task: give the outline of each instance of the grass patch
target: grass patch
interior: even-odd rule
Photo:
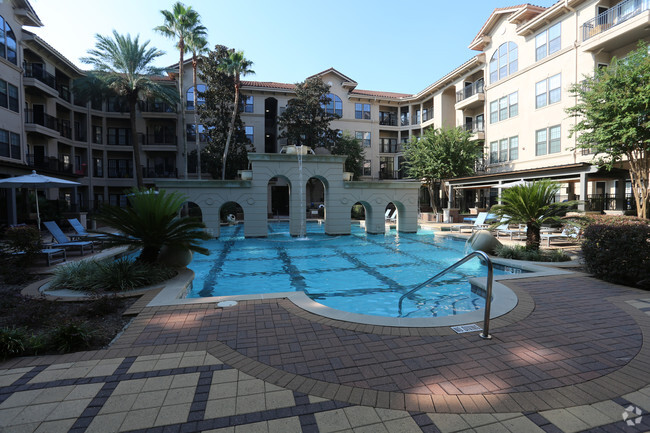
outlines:
[[[523,246],[518,245],[514,246],[503,245],[496,248],[496,255],[501,258],[519,260],[542,262],[559,262],[570,261],[571,257],[562,250],[558,249],[550,250],[535,250],[527,249]]]

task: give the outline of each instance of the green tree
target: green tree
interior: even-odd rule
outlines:
[[[568,108],[567,112],[576,118],[577,122],[571,132],[577,135],[578,148],[589,149],[596,152],[595,162],[608,169],[627,161],[632,184],[632,190],[636,201],[637,215],[643,218],[649,218],[650,134],[650,56],[648,43],[640,41],[637,49],[621,59],[613,58],[611,64],[606,68],[599,68],[592,77],[586,77],[583,82],[574,84],[569,91],[578,98],[578,103],[573,107]]]
[[[181,137],[183,147],[184,169],[184,177],[186,180],[188,176],[187,165],[187,149],[184,96],[183,76],[184,60],[184,54],[189,51],[185,41],[190,38],[194,40],[198,37],[204,37],[208,30],[200,23],[200,15],[190,6],[186,6],[180,2],[175,2],[170,11],[166,10],[160,11],[164,18],[164,24],[154,28],[154,30],[171,39],[177,40],[176,48],[178,48],[180,55],[178,67],[179,86],[178,90],[180,103]]]
[[[287,138],[290,145],[306,145],[313,148],[324,147],[331,150],[337,140],[338,131],[330,128],[330,122],[341,117],[333,112],[328,112],[326,107],[332,100],[327,96],[330,91],[329,86],[323,82],[319,76],[296,84],[295,89],[296,96],[288,101],[286,109],[279,117],[278,125],[283,131],[278,138]]]
[[[245,58],[243,51],[231,51],[229,55],[220,65],[223,70],[234,78],[234,87],[235,93],[229,130],[224,149],[222,167],[222,180],[225,179],[227,158],[231,140],[235,127],[236,118],[240,109],[240,97],[241,77],[250,74],[254,74],[254,70],[250,69],[253,63]]]
[[[148,48],[149,41],[140,44],[138,35],[133,40],[130,35],[123,36],[113,30],[113,38],[96,34],[97,42],[95,48],[87,51],[88,56],[81,58],[81,61],[92,66],[94,70],[76,81],[74,85],[75,93],[85,100],[98,96],[115,95],[124,98],[128,105],[130,118],[131,138],[135,160],[135,170],[138,188],[143,188],[143,180],[140,147],[136,127],[136,105],[139,99],[159,98],[174,105],[179,100],[173,89],[152,79],[153,76],[158,76],[162,74],[162,70],[153,66],[152,62],[165,53],[155,48]]]
[[[194,123],[195,141],[197,160],[198,179],[201,180],[201,150],[199,144],[199,140],[200,136],[199,132],[197,100],[198,96],[197,81],[197,71],[199,58],[203,56],[209,52],[207,40],[202,36],[192,32],[187,39],[186,44],[188,51],[192,53],[193,91]]]
[[[157,261],[161,248],[166,245],[183,247],[200,254],[209,255],[209,251],[199,245],[199,240],[208,240],[212,238],[204,231],[205,225],[196,218],[188,217],[179,217],[179,212],[186,198],[178,193],[167,193],[163,190],[156,192],[152,190],[134,189],[127,197],[130,205],[124,208],[114,206],[104,206],[96,216],[97,221],[104,223],[121,232],[121,234],[107,234],[110,243],[114,245],[128,245],[143,248],[137,260],[149,263],[153,263]]]
[[[446,128],[436,129],[430,128],[420,137],[414,137],[408,142],[404,144],[404,156],[408,174],[412,178],[418,179],[426,185],[435,211],[440,212],[439,190],[444,179],[466,176],[474,172],[475,163],[481,151],[477,144],[470,140],[471,133],[460,128]]]
[[[354,173],[354,179],[358,179],[362,174],[364,159],[364,150],[359,140],[354,137],[347,131],[337,138],[331,150],[332,155],[347,155],[348,157],[345,162],[345,171]]]
[[[578,202],[553,202],[560,188],[559,184],[548,179],[518,185],[504,190],[499,198],[501,204],[492,206],[490,212],[500,217],[500,224],[508,224],[513,223],[526,224],[526,249],[539,250],[541,240],[540,233],[542,224],[562,224],[561,218],[571,208],[575,206]]]
[[[230,125],[235,90],[234,77],[225,72],[222,64],[229,55],[230,51],[226,46],[218,45],[202,60],[199,76],[206,85],[204,95],[205,103],[198,107],[200,121],[205,127],[208,141],[202,152],[201,159],[203,169],[211,174],[214,179],[222,179],[222,159],[227,138],[230,133]],[[244,169],[248,167],[247,153],[255,150],[246,138],[244,128],[238,110],[235,121],[235,126],[231,136],[231,147],[227,155],[226,178],[234,178],[238,170]]]

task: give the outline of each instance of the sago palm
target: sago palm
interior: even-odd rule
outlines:
[[[154,28],[154,30],[169,38],[177,40],[176,46],[180,54],[178,67],[179,87],[179,96],[181,103],[180,117],[181,123],[181,138],[183,147],[184,165],[184,178],[187,179],[187,146],[185,116],[185,107],[183,95],[184,91],[183,80],[184,55],[188,50],[186,43],[187,39],[191,37],[205,36],[208,30],[201,24],[200,15],[190,6],[186,6],[180,2],[176,2],[170,11],[166,10],[160,11],[164,18],[164,24]]]
[[[493,206],[490,211],[501,218],[501,224],[508,224],[513,223],[526,224],[527,229],[526,236],[526,248],[538,250],[541,242],[540,233],[542,224],[558,224],[563,223],[561,219],[571,207],[575,206],[578,202],[554,202],[555,197],[560,188],[559,184],[548,179],[542,180],[515,186],[504,190],[499,198],[501,204]]]
[[[173,246],[180,246],[201,254],[209,255],[209,251],[200,245],[197,241],[212,239],[204,230],[205,225],[196,218],[179,216],[179,212],[186,198],[179,193],[167,193],[163,190],[156,192],[152,190],[133,190],[127,197],[130,205],[124,208],[114,206],[104,206],[96,217],[97,221],[104,223],[121,232],[121,234],[107,234],[108,242],[113,245],[128,245],[143,248],[138,260],[149,263],[156,262],[161,249],[164,245]]]
[[[234,52],[233,50],[220,66],[222,70],[232,76],[234,80],[235,92],[235,96],[232,116],[224,150],[222,166],[222,180],[225,179],[227,156],[231,139],[234,131],[237,113],[239,109],[239,105],[241,81],[241,77],[250,74],[254,74],[254,71],[250,69],[253,64],[253,62],[246,59],[242,51]]]
[[[208,52],[208,42],[204,37],[195,33],[191,33],[187,39],[186,44],[188,51],[192,53],[193,91],[193,101],[195,133],[195,142],[197,154],[197,167],[198,179],[201,179],[201,150],[199,146],[199,130],[197,113],[198,109],[197,100],[198,96],[197,81],[197,71],[199,58]]]
[[[102,97],[109,95],[114,95],[124,98],[128,103],[130,119],[131,139],[135,160],[135,168],[138,189],[143,187],[143,178],[141,166],[140,148],[136,127],[136,106],[139,99],[152,98],[160,98],[174,105],[178,99],[172,87],[162,85],[152,77],[162,75],[162,70],[153,66],[152,62],[165,53],[153,47],[148,47],[149,40],[141,44],[137,35],[133,40],[129,34],[125,36],[113,31],[113,38],[96,34],[97,41],[95,48],[87,51],[88,56],[81,58],[82,62],[90,64],[94,70],[75,82],[75,92],[83,98]]]

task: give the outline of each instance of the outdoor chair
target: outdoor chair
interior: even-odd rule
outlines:
[[[51,245],[56,248],[60,247],[68,249],[68,248],[72,249],[79,248],[81,255],[84,255],[87,249],[94,253],[94,243],[91,241],[71,241],[63,232],[57,224],[53,221],[47,221],[43,223],[52,236],[57,242]]]
[[[450,231],[458,230],[459,233],[466,229],[471,230],[473,233],[475,229],[479,230],[488,227],[488,226],[485,222],[488,216],[488,212],[481,212],[477,215],[476,219],[472,225],[466,224],[455,224],[450,227]]]
[[[68,219],[68,221],[77,234],[71,236],[83,240],[92,240],[99,241],[108,240],[108,238],[105,234],[97,233],[88,233],[81,223],[79,222],[77,218]]]
[[[576,230],[570,228],[566,228],[560,233],[541,233],[540,237],[543,244],[544,239],[547,241],[547,246],[550,247],[551,241],[553,239],[557,239],[566,240],[570,241],[577,240],[578,234]]]
[[[504,221],[509,219],[509,217],[504,217],[500,222],[502,223],[494,229],[496,232],[496,236],[498,239],[501,235],[508,236],[512,241],[514,236],[521,237],[525,236],[527,232],[527,228],[524,226],[523,228],[521,225],[514,229],[511,229],[507,223],[504,223]]]
[[[398,213],[398,210],[396,208],[390,217],[388,217],[388,221],[391,222],[396,222],[397,217]]]

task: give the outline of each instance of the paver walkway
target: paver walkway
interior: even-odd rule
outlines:
[[[129,431],[164,432],[206,431],[229,432],[418,432],[489,431],[534,432],[633,432],[650,430],[650,297],[648,293],[599,281],[579,273],[566,276],[512,280],[505,282],[520,298],[515,310],[492,322],[492,341],[481,340],[476,333],[456,334],[448,328],[393,328],[341,322],[307,313],[286,300],[247,301],[225,309],[206,304],[177,307],[143,308],[123,335],[106,350],[57,356],[14,359],[0,365],[0,432],[106,432]]]

